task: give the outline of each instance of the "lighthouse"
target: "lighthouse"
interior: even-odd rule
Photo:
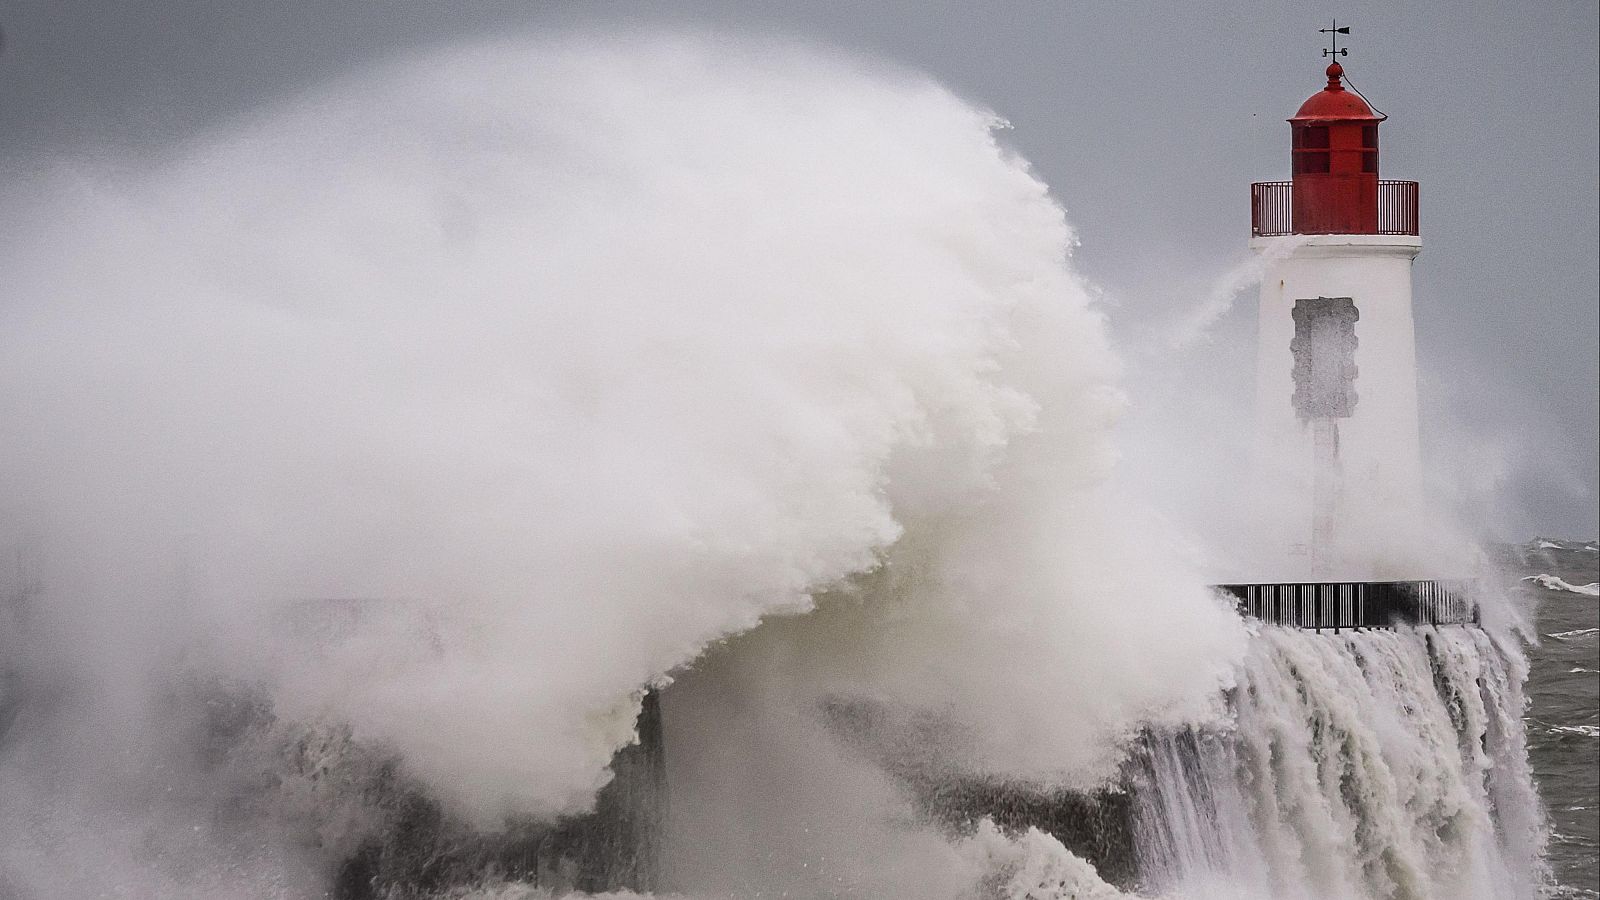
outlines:
[[[1288,120],[1291,180],[1252,184],[1252,248],[1264,261],[1259,301],[1256,405],[1258,461],[1273,517],[1272,532],[1281,545],[1284,578],[1308,579],[1415,578],[1397,549],[1422,522],[1415,337],[1412,306],[1412,265],[1420,250],[1417,182],[1381,179],[1379,131],[1386,118],[1346,83],[1336,48],[1323,85]]]
[[[1339,57],[1349,54],[1334,43],[1325,83],[1288,120],[1291,180],[1253,183],[1251,247],[1262,259],[1256,364],[1256,487],[1261,495],[1253,511],[1264,538],[1249,582],[1216,585],[1248,616],[1274,624],[1333,630],[1417,624],[1472,624],[1478,621],[1475,584],[1434,571],[1421,473],[1411,266],[1420,252],[1417,182],[1381,179],[1379,131],[1386,118],[1348,84]],[[1323,33],[1349,34],[1336,25]]]

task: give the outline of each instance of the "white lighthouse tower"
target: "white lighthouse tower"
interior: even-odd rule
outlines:
[[[1342,82],[1343,69],[1336,61],[1326,69],[1327,83],[1290,118],[1292,180],[1252,185],[1253,249],[1266,258],[1259,302],[1257,405],[1261,474],[1286,577],[1313,580],[1412,578],[1415,561],[1405,558],[1406,537],[1423,526],[1411,270],[1419,251],[1417,183],[1380,180],[1378,131],[1385,118]]]

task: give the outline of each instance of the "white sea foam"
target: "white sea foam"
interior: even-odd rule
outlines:
[[[1530,717],[1526,720],[1548,734],[1571,734],[1585,736],[1600,736],[1599,726],[1582,724],[1578,725],[1562,725]],[[1570,669],[1568,674],[1592,672],[1595,670],[1579,668]]]
[[[1546,637],[1559,641],[1570,641],[1579,638],[1600,634],[1600,628],[1588,628],[1547,634]]]
[[[1591,596],[1600,596],[1600,582],[1578,585],[1571,584],[1557,576],[1546,574],[1524,576],[1523,581],[1531,581],[1548,590],[1565,592]]]
[[[985,819],[980,822],[974,835],[965,841],[962,848],[985,873],[980,886],[981,896],[995,900],[1115,900],[1132,897],[1103,882],[1093,866],[1071,853],[1055,838],[1033,827],[1015,837],[1002,834],[990,819]]]
[[[1555,540],[1540,538],[1536,538],[1523,546],[1525,551],[1538,552],[1552,551],[1573,552],[1585,552],[1589,553],[1600,552],[1600,543],[1593,541],[1586,542]]]

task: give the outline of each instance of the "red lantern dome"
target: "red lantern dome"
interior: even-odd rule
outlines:
[[[1313,122],[1336,122],[1354,120],[1381,122],[1385,117],[1375,114],[1369,105],[1355,92],[1347,90],[1340,80],[1344,73],[1341,65],[1335,61],[1327,68],[1328,83],[1326,87],[1306,100],[1294,116],[1288,120],[1292,123]]]

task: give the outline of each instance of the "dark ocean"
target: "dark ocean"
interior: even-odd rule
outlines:
[[[1557,896],[1576,898],[1600,898],[1600,599],[1592,593],[1600,579],[1600,557],[1595,543],[1539,540],[1507,549],[1508,560],[1519,579],[1516,588],[1535,612],[1539,644],[1529,649],[1531,671],[1528,686],[1530,707],[1525,718],[1534,772],[1553,827],[1548,858],[1563,889]]]

